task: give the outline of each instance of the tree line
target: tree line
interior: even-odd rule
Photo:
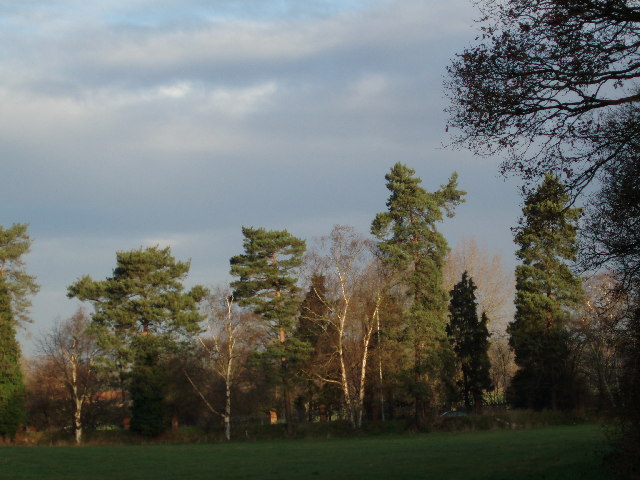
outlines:
[[[640,6],[636,0],[480,0],[479,33],[474,43],[454,57],[449,67],[445,88],[450,101],[448,111],[453,143],[481,155],[502,155],[502,173],[515,173],[525,180],[524,190],[528,196],[544,175],[553,174],[561,179],[571,203],[579,200],[584,203],[581,237],[578,247],[578,263],[583,271],[611,270],[615,276],[587,286],[598,298],[588,303],[588,309],[597,317],[602,342],[588,348],[599,371],[598,380],[611,399],[614,391],[621,392],[618,407],[620,434],[614,462],[621,478],[640,478],[640,371],[640,309],[638,305],[640,281],[640,219],[639,102],[638,79],[640,75]],[[546,384],[557,400],[559,377],[548,376]],[[613,368],[623,372],[613,380],[604,373]],[[548,353],[566,358],[566,352],[554,348]],[[587,327],[582,333],[590,338],[595,334]],[[610,342],[616,334],[620,339],[616,348]],[[528,314],[522,309],[516,324]],[[605,355],[609,348],[619,355]],[[524,380],[525,368],[516,380]]]
[[[68,286],[68,296],[90,304],[92,312],[81,310],[40,338],[39,356],[31,363],[25,384],[20,367],[13,311],[25,315],[29,296],[37,290],[34,279],[26,274],[21,259],[31,244],[25,224],[1,230],[0,256],[2,260],[3,365],[0,398],[0,433],[10,438],[24,422],[44,429],[67,428],[80,444],[84,429],[124,425],[141,435],[156,436],[169,428],[171,418],[181,423],[222,427],[226,438],[232,438],[233,425],[274,415],[282,418],[291,432],[297,422],[342,419],[357,430],[365,419],[403,418],[417,428],[426,428],[442,410],[455,409],[478,413],[488,404],[499,403],[534,409],[612,408],[619,403],[625,314],[620,299],[607,296],[611,274],[589,279],[589,291],[569,268],[575,258],[578,210],[570,206],[568,193],[557,177],[548,174],[526,201],[515,238],[521,263],[516,269],[515,315],[505,328],[490,325],[510,291],[500,290],[499,268],[471,242],[457,257],[451,255],[447,242],[436,226],[465,199],[454,175],[435,192],[426,192],[414,170],[397,162],[385,177],[389,195],[385,210],[373,218],[370,237],[340,224],[310,247],[288,232],[243,226],[243,252],[230,258],[231,283],[217,288],[184,287],[190,264],[174,259],[169,248],[152,247],[118,252],[112,276],[100,281],[84,275]]]

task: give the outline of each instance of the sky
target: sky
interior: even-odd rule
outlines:
[[[439,227],[453,247],[464,237],[474,237],[480,245],[503,256],[506,266],[515,265],[512,232],[521,208],[517,180],[500,178],[497,159],[475,158],[468,152],[448,148],[443,82],[450,59],[476,38],[472,0],[139,0],[88,2],[81,0],[0,0],[0,146],[3,180],[0,195],[0,226],[27,222],[34,244],[26,259],[28,272],[37,276],[42,289],[33,300],[32,322],[19,334],[26,354],[33,352],[33,341],[57,320],[69,317],[81,303],[66,298],[66,287],[85,273],[100,280],[112,275],[116,252],[154,245],[170,246],[176,259],[192,261],[187,284],[217,285],[228,281],[229,258],[242,252],[241,226],[283,229],[309,241],[329,233],[335,224],[348,224],[367,234],[374,215],[386,208],[385,174],[396,161],[414,168],[427,190],[437,189],[456,170],[468,201]]]

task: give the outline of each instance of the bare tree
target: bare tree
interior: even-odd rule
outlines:
[[[83,410],[89,403],[93,394],[97,393],[99,385],[94,366],[94,362],[100,353],[95,337],[89,329],[90,321],[84,310],[79,309],[73,316],[61,323],[56,324],[50,332],[42,337],[39,342],[40,357],[49,369],[49,376],[52,381],[63,386],[67,401],[71,406],[70,412],[76,443],[80,444],[82,440],[83,428]]]
[[[328,237],[321,239],[319,246],[307,259],[313,266],[314,273],[324,275],[326,290],[320,298],[325,302],[326,318],[322,319],[328,325],[327,334],[330,344],[330,348],[325,360],[327,364],[337,364],[337,369],[319,369],[311,373],[326,382],[333,383],[340,386],[349,421],[353,428],[359,428],[362,422],[364,399],[367,376],[367,363],[369,359],[369,348],[374,331],[378,325],[380,309],[385,295],[385,281],[380,264],[372,253],[372,244],[356,232],[353,227],[337,225]]]
[[[491,364],[490,375],[494,388],[493,392],[494,402],[503,403],[506,399],[507,390],[517,369],[513,350],[509,344],[508,334],[503,331],[493,333],[491,339],[488,353]]]
[[[207,297],[205,302],[208,330],[208,335],[198,338],[207,367],[224,382],[224,410],[220,411],[214,407],[202,390],[185,370],[184,373],[211,413],[222,418],[224,423],[225,439],[230,440],[231,434],[232,390],[243,364],[243,360],[256,344],[259,330],[255,321],[255,315],[238,307],[230,291],[219,287],[215,292]]]
[[[443,272],[444,284],[447,290],[451,290],[453,286],[460,278],[465,270],[473,279],[477,286],[476,297],[478,304],[478,311],[486,313],[493,327],[494,331],[503,329],[506,322],[513,318],[514,308],[515,280],[513,272],[505,269],[501,255],[497,253],[491,253],[485,248],[479,246],[475,238],[463,238],[448,254]]]
[[[626,332],[626,315],[628,311],[628,298],[622,291],[615,288],[618,283],[617,279],[612,275],[607,273],[601,273],[588,278],[584,284],[585,295],[583,309],[578,321],[574,322],[571,328],[576,339],[576,348],[580,349],[580,362],[582,373],[597,394],[600,408],[610,408],[617,406],[617,398],[620,388],[620,382],[623,369],[623,338]]]

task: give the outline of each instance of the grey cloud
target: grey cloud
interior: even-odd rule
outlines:
[[[466,1],[417,0],[358,2],[351,12],[322,0],[296,14],[308,2],[288,2],[286,19],[275,14],[217,17],[171,13],[186,2],[168,1],[158,4],[167,16],[146,22],[130,17],[131,9],[144,11],[149,1],[107,2],[98,10],[79,2],[59,2],[66,7],[79,6],[79,10],[57,11],[33,1],[12,27],[0,32],[0,60],[0,133],[5,181],[0,199],[0,223],[29,222],[36,242],[30,264],[47,294],[35,302],[34,315],[45,321],[70,308],[64,294],[66,285],[85,272],[98,277],[109,275],[117,251],[159,241],[171,243],[178,258],[192,258],[193,281],[209,283],[226,278],[229,257],[241,250],[241,225],[287,228],[298,236],[309,237],[328,232],[335,223],[350,223],[366,233],[370,219],[385,203],[384,175],[396,160],[416,168],[428,188],[436,188],[458,169],[461,186],[471,193],[459,216],[443,225],[454,239],[462,234],[488,236],[508,251],[516,197],[515,188],[495,180],[495,166],[440,147],[446,141],[441,83],[447,59],[468,40],[469,8]],[[194,13],[210,2],[188,2]],[[229,13],[242,2],[222,1]],[[73,22],[82,15],[87,22]]]

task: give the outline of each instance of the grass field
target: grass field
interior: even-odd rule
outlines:
[[[605,449],[605,438],[599,426],[580,425],[519,430],[491,431],[464,433],[438,433],[321,440],[285,440],[262,442],[136,446],[63,447],[0,447],[0,479],[94,480],[109,479],[125,480],[200,479],[365,479],[369,480],[416,479],[568,479],[608,479],[602,460]]]

